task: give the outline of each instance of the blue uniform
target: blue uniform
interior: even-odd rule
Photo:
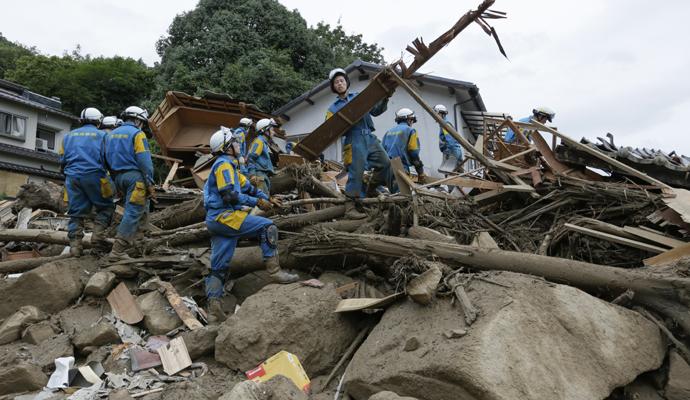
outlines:
[[[245,127],[239,126],[241,127],[236,128],[233,133],[235,138],[237,138],[237,140],[240,146],[240,153],[242,157],[246,157],[247,155],[247,149],[246,138],[248,133]]]
[[[274,175],[274,167],[272,163],[268,137],[260,133],[254,140],[249,150],[247,170],[250,176],[259,176],[262,180],[262,184],[258,187],[265,192],[270,194],[270,176]]]
[[[414,165],[420,165],[421,161],[419,156],[420,150],[420,144],[417,131],[406,123],[402,122],[397,125],[385,133],[383,140],[383,146],[390,158],[400,157],[403,165],[409,172],[410,167]]]
[[[115,129],[106,136],[106,160],[113,176],[117,190],[124,195],[125,210],[117,232],[118,237],[128,240],[132,239],[136,233],[142,219],[148,210],[149,202],[147,196],[147,186],[153,184],[153,166],[146,134],[130,122],[126,122],[121,126]]]
[[[513,130],[509,128],[506,133],[504,137],[504,142],[508,143],[512,143],[516,141],[517,137],[517,136]],[[521,119],[519,119],[519,122],[526,123],[530,123],[532,117],[525,117]],[[528,138],[531,142],[531,138],[528,137]]]
[[[238,240],[245,237],[258,237],[264,259],[275,256],[277,251],[277,228],[270,219],[249,215],[248,211],[244,211],[242,207],[254,207],[260,199],[268,200],[268,196],[263,192],[253,187],[245,176],[237,172],[235,160],[227,155],[220,155],[213,165],[209,177],[204,187],[204,204],[206,211],[206,217],[205,222],[211,235],[211,274],[206,277],[206,289],[208,298],[217,298],[222,296],[226,273],[235,250]]]
[[[95,222],[103,227],[107,227],[110,224],[115,206],[112,200],[114,191],[113,184],[106,171],[104,164],[104,153],[105,133],[91,124],[87,124],[65,135],[59,150],[61,161],[66,177],[65,188],[68,204],[68,214],[70,218],[68,226],[68,238],[73,239],[83,236],[83,231],[82,219],[90,214],[92,207],[96,208],[96,215]]]
[[[455,157],[460,163],[463,159],[463,153],[462,148],[458,141],[452,136],[444,126],[440,126],[439,135],[439,149],[446,157],[451,156]],[[444,116],[444,120],[446,124],[450,125],[450,121],[448,121]]]
[[[343,162],[348,172],[348,179],[345,190],[346,195],[351,198],[365,197],[365,186],[363,180],[364,171],[368,168],[374,168],[371,185],[375,187],[385,185],[393,191],[396,185],[390,167],[390,161],[378,138],[371,132],[375,130],[372,117],[382,114],[387,108],[387,98],[374,106],[371,111],[353,125],[345,134],[342,140],[343,150]],[[338,96],[336,100],[327,110],[326,120],[334,115],[359,93],[348,93],[345,99]]]

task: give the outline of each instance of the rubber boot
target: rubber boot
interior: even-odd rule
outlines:
[[[226,316],[222,308],[222,301],[218,298],[210,298],[207,305],[208,307],[208,325],[216,325],[221,323],[226,320]]]
[[[126,252],[130,245],[128,241],[122,238],[116,238],[111,251],[106,258],[107,263],[112,263],[123,260],[131,259]]]
[[[100,256],[108,254],[109,249],[109,244],[106,239],[105,234],[106,227],[98,223],[95,222],[93,232],[91,237],[92,251],[94,255]]]
[[[280,266],[278,256],[274,256],[265,260],[264,263],[266,269],[269,273],[274,283],[285,284],[293,283],[299,280],[299,275],[289,273],[281,269]]]
[[[81,257],[83,254],[83,249],[82,238],[73,238],[75,239],[70,239],[69,243],[70,249],[70,255],[74,257]]]
[[[363,219],[367,217],[367,214],[363,213],[358,210],[358,205],[354,200],[348,199],[345,203],[345,217],[349,219]]]

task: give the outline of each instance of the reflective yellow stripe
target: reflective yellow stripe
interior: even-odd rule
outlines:
[[[233,211],[227,211],[218,216],[215,220],[235,230],[239,230],[243,222],[246,218],[248,214],[247,212],[239,210]]]
[[[327,120],[333,116],[333,113],[331,111],[327,111],[326,114],[325,119]]]
[[[346,166],[352,163],[352,144],[347,144],[344,146],[343,153],[343,162]]]
[[[135,182],[135,187],[132,191],[129,200],[130,203],[138,205],[145,205],[146,195],[146,187],[144,183],[140,181]]]
[[[63,200],[66,204],[69,201],[68,192],[65,186],[63,189]]]
[[[114,191],[111,184],[109,179],[107,178],[100,178],[100,188],[102,197],[107,199],[112,197],[114,193]]]
[[[148,151],[145,145],[146,139],[147,141],[146,136],[144,132],[141,132],[137,133],[134,139],[134,149],[135,153],[139,153],[146,152]]]
[[[224,188],[230,185],[234,185],[234,169],[232,165],[228,162],[224,162],[216,169],[215,173],[216,183],[219,190]]]
[[[416,130],[412,131],[412,132],[408,141],[408,151],[414,151],[419,150],[418,141],[418,136]]]
[[[254,140],[252,144],[252,148],[251,152],[257,155],[259,155],[262,153],[263,147],[263,141],[262,141],[258,138]]]
[[[248,180],[243,174],[239,173],[238,173],[240,185],[240,187],[244,187]]]
[[[64,138],[63,140],[60,144],[58,151],[58,153],[60,156],[64,155]]]

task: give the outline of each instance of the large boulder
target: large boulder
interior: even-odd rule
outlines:
[[[94,347],[98,347],[109,344],[119,343],[120,339],[119,335],[115,327],[111,324],[107,322],[101,322],[79,332],[73,339],[73,344],[77,349],[82,350],[87,347],[93,346]]]
[[[44,319],[48,317],[34,306],[26,306],[22,307],[3,322],[0,326],[0,345],[12,342],[19,339],[22,331],[26,326]]]
[[[48,381],[47,375],[42,372],[41,368],[33,364],[27,363],[19,363],[19,364],[0,366],[0,395],[39,390],[43,388]]]
[[[277,375],[265,382],[243,381],[235,385],[232,390],[221,397],[217,400],[308,400],[308,396],[303,392],[289,379],[282,375]]]
[[[107,295],[113,287],[115,283],[116,279],[116,275],[112,272],[108,271],[99,271],[90,277],[84,289],[84,295],[89,296],[103,297]]]
[[[215,340],[218,334],[218,326],[209,325],[198,329],[184,332],[180,335],[183,339],[187,348],[190,358],[194,360],[208,354],[213,354],[215,345]]]
[[[182,321],[175,312],[166,298],[159,291],[153,291],[139,296],[136,300],[144,315],[144,325],[151,335],[163,335],[177,328],[182,325]]]
[[[3,288],[0,292],[0,296],[3,300],[0,304],[0,319],[5,318],[17,311],[22,306],[32,305],[47,313],[54,313],[65,308],[81,295],[83,287],[80,277],[80,271],[88,266],[94,260],[90,258],[85,257],[77,259],[73,258],[48,263],[21,275],[17,280]]]
[[[410,397],[402,397],[397,395],[396,393],[388,391],[384,391],[376,394],[370,397],[368,400],[417,400],[416,398]]]
[[[664,359],[665,345],[657,327],[638,313],[607,303],[573,287],[554,284],[516,273],[495,273],[486,279],[471,281],[467,288],[468,297],[481,313],[472,326],[466,326],[461,309],[445,298],[422,307],[408,299],[390,307],[355,355],[346,372],[346,390],[357,400],[363,400],[380,391],[389,390],[401,395],[433,400],[446,400],[452,392],[454,399],[468,400],[549,399],[604,399],[616,388],[633,381],[640,373],[658,368]],[[406,344],[412,339],[419,344],[405,351]],[[452,333],[467,331],[465,335]]]
[[[669,368],[668,381],[665,390],[665,397],[669,400],[685,400],[690,399],[690,367],[679,353],[675,349],[669,353]]]
[[[333,313],[340,299],[331,285],[320,289],[303,286],[297,283],[288,285],[270,285],[246,299],[237,313],[231,316],[221,325],[215,346],[215,359],[233,369],[244,371],[250,370],[280,351],[285,350],[297,356],[310,377],[330,372],[330,368],[337,362],[358,332],[355,317]]]

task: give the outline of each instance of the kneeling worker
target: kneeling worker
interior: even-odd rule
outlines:
[[[280,202],[271,198],[265,193],[250,184],[249,180],[235,169],[240,152],[239,142],[228,129],[222,129],[213,134],[210,140],[211,152],[219,155],[213,165],[208,179],[204,187],[204,204],[206,211],[206,224],[211,236],[211,273],[206,278],[205,285],[209,311],[209,322],[217,323],[225,318],[220,302],[229,266],[239,239],[249,237],[258,237],[266,269],[276,283],[291,283],[299,280],[297,275],[288,273],[280,269],[277,247],[278,229],[270,219],[249,214],[250,208],[257,206],[263,210],[268,210]]]
[[[418,121],[413,111],[408,108],[402,108],[395,113],[395,122],[398,124],[385,133],[383,140],[383,146],[390,158],[400,157],[403,165],[409,174],[410,166],[414,166],[418,177],[418,183],[423,184],[426,179],[424,172],[424,167],[419,155],[420,151],[420,144],[417,131],[411,126]]]
[[[544,124],[548,121],[548,122],[552,122],[555,117],[555,112],[551,109],[547,107],[539,107],[533,110],[533,116],[525,117],[519,120],[519,122],[528,123],[533,119],[539,123]],[[517,137],[515,133],[512,129],[508,129],[504,137],[504,142],[508,143],[512,143],[516,141]],[[525,130],[524,132],[527,137],[530,141],[532,140],[530,137],[531,130]]]

